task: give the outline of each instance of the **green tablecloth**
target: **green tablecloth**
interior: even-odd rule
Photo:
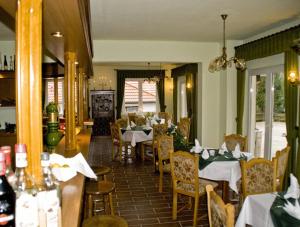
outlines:
[[[282,193],[278,193],[278,195],[275,199],[270,210],[272,220],[275,227],[299,227],[300,225],[300,220],[297,219],[291,216],[282,208],[285,204],[286,203],[286,199],[283,197],[285,193],[283,191]],[[290,198],[290,199],[287,200],[293,204],[295,204],[295,199]]]
[[[234,158],[231,152],[225,152],[224,155],[220,154],[219,153],[219,149],[207,149],[209,153],[209,150],[213,150],[215,151],[215,155],[213,156],[209,156],[209,158],[208,159],[204,159],[201,157],[203,150],[201,153],[200,151],[199,168],[201,170],[203,169],[210,164],[215,161],[232,161],[247,160],[247,158],[246,156],[242,154],[240,158]]]

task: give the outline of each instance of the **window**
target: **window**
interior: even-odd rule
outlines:
[[[157,110],[157,87],[156,83],[154,83],[144,82],[144,79],[126,79],[125,84],[124,104],[126,113],[127,112],[139,112],[137,111],[146,112],[156,112]]]
[[[51,102],[55,102],[55,80],[53,79],[46,79],[45,88],[45,107]],[[62,78],[58,78],[57,83],[57,98],[59,114],[61,116],[63,116],[64,112],[64,79]]]

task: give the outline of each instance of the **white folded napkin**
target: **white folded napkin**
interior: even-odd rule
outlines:
[[[161,119],[160,124],[165,124],[165,119]]]
[[[129,124],[126,128],[126,130],[131,130],[131,128]]]
[[[146,120],[146,126],[149,127],[151,126],[151,123],[148,117]]]
[[[227,152],[228,150],[225,142],[221,145],[221,149],[219,149]]]
[[[132,120],[130,123],[131,128],[132,127],[136,127],[136,125]]]
[[[291,204],[288,200],[286,205],[285,203],[285,207],[284,205],[283,208],[288,214],[297,219],[300,220],[300,208],[298,200],[296,200],[295,205],[295,207],[292,203]]]
[[[232,150],[232,154],[234,158],[240,158],[241,157],[241,153],[239,144],[237,144],[234,150],[233,152]]]
[[[80,153],[75,156],[71,158],[66,158],[61,155],[57,154],[51,154],[50,157],[50,164],[57,164],[61,166],[62,166],[66,165],[70,167],[53,168],[53,173],[57,180],[62,181],[66,181],[72,178],[77,175],[76,171],[81,173],[87,177],[97,179],[97,177],[93,171],[90,167],[81,153]]]
[[[208,149],[204,149],[204,151],[202,153],[202,158],[206,160],[207,159],[209,158],[209,154],[207,150]]]
[[[285,199],[291,198],[298,199],[300,195],[299,184],[297,179],[291,172],[290,177],[290,185],[288,189],[287,190],[286,194],[284,196]]]
[[[168,128],[171,128],[172,126],[172,124],[171,119],[168,119],[167,124],[168,124]]]
[[[152,119],[151,120],[151,125],[153,125],[158,124],[156,120]]]
[[[190,150],[190,152],[200,153],[202,149],[202,147],[201,147],[199,142],[198,139],[195,139],[195,146],[191,148],[193,149]]]

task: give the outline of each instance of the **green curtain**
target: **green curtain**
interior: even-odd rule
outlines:
[[[118,120],[121,116],[122,106],[124,97],[125,83],[125,78],[122,73],[122,71],[117,70],[117,102],[116,106],[117,118]]]
[[[165,87],[164,78],[163,78],[158,82],[157,83],[157,88],[158,94],[160,105],[160,110],[161,112],[165,112],[166,107],[165,104]]]
[[[177,91],[178,93],[177,89],[178,91],[177,85],[178,77],[176,76],[174,77],[173,78],[173,120],[175,124],[178,122],[177,119]]]
[[[191,143],[196,138],[197,134],[197,101],[196,97],[197,83],[197,78],[198,66],[195,62],[191,64],[187,64],[172,70],[173,82],[173,108],[174,122],[177,122],[181,119],[177,119],[177,85],[178,77],[181,76],[185,76],[186,78],[186,84],[190,84],[191,86],[190,88],[186,88],[187,102],[187,107],[188,117],[191,118],[190,139]]]
[[[285,59],[284,63],[285,71],[285,106],[286,116],[287,138],[288,143],[291,147],[289,164],[286,172],[287,176],[292,171],[299,179],[300,175],[299,171],[296,172],[298,162],[297,161],[300,157],[297,157],[296,142],[298,135],[296,130],[297,126],[297,99],[298,93],[297,88],[293,87],[288,84],[287,79],[290,71],[294,69],[298,71],[297,65],[298,57],[291,49],[294,40],[298,39],[300,36],[300,25],[299,25],[278,33],[235,47],[235,55],[240,58],[243,58],[247,61],[274,55],[281,53],[285,53]],[[237,76],[237,132],[241,134],[243,127],[242,128],[243,117],[243,108],[244,104],[243,101],[245,93],[245,73],[238,71]]]
[[[285,186],[289,185],[289,179],[288,177],[290,173],[292,173],[299,178],[299,172],[296,172],[297,168],[297,152],[296,148],[297,132],[296,128],[297,122],[297,96],[298,96],[297,92],[298,88],[289,84],[287,80],[290,71],[298,72],[298,56],[293,50],[285,51],[284,60],[284,68],[285,78],[284,82],[285,90],[285,101],[286,117],[287,139],[288,143],[291,147],[288,164],[285,177]]]
[[[237,115],[236,119],[237,129],[236,128],[237,134],[243,135],[243,123],[244,105],[245,87],[245,82],[246,78],[245,73],[245,69],[244,71],[238,70],[237,73]]]
[[[196,81],[196,74],[194,73],[188,73],[186,76],[186,84],[190,84],[191,87],[189,89],[188,87],[186,88],[187,100],[187,108],[188,116],[191,120],[190,135],[189,139],[192,143],[196,137],[197,127],[197,109],[196,94],[196,90],[195,85],[197,84]]]
[[[164,83],[165,71],[163,70],[117,70],[117,104],[116,106],[117,118],[120,118],[121,116],[122,107],[124,96],[125,82],[126,78],[144,78],[158,76],[160,77],[160,81],[159,83],[158,90],[160,102],[160,106],[165,106],[164,93]]]

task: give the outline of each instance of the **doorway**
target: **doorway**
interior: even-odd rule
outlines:
[[[249,118],[248,122],[249,148],[252,153],[257,157],[263,157],[270,160],[275,154],[277,150],[280,150],[287,145],[286,134],[285,112],[284,93],[284,79],[283,66],[281,65],[271,67],[261,68],[249,71]]]

